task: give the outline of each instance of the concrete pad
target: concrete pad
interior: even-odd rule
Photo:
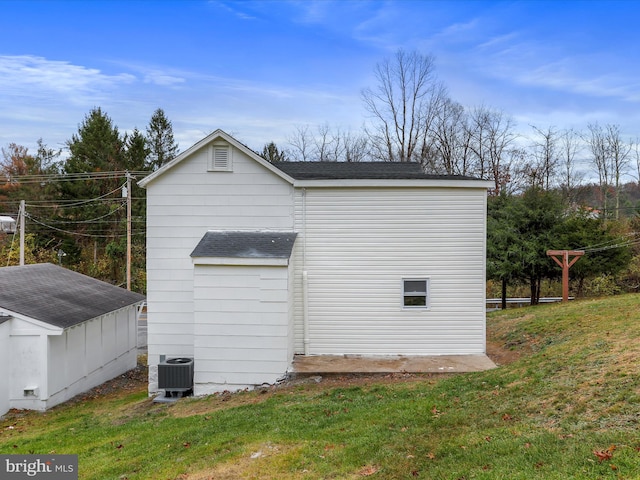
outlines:
[[[483,354],[468,355],[418,356],[371,356],[349,355],[295,355],[292,367],[292,373],[301,374],[360,373],[457,373],[476,372],[496,368],[495,363]]]

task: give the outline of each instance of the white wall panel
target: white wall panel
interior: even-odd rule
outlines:
[[[295,287],[299,293],[302,288],[301,271],[308,271],[310,354],[400,354],[423,355],[481,353],[485,350],[485,226],[486,190],[480,189],[447,188],[357,189],[307,188],[305,194],[296,196],[296,227],[300,237],[296,251],[297,279]],[[402,309],[402,278],[430,278],[430,307],[427,311]],[[303,352],[302,303],[296,302],[296,352]]]
[[[0,383],[0,416],[4,415],[10,408],[10,404],[9,400],[10,394],[10,383],[11,379],[10,370],[10,360],[11,356],[10,345],[10,339],[11,321],[4,318],[0,326],[0,379],[4,379]]]
[[[233,172],[208,172],[207,167],[207,149],[204,147],[147,186],[147,246],[148,340],[149,362],[156,362],[160,355],[194,355],[193,263],[189,255],[207,231],[224,229],[247,230],[265,229],[290,231],[293,227],[293,187],[233,147]],[[223,302],[217,303],[215,311],[235,311],[237,301],[248,300],[238,289],[228,288]],[[149,390],[153,392],[157,387],[151,373]]]
[[[247,378],[260,379],[253,382],[259,384],[273,381],[285,375],[292,358],[289,346],[290,317],[287,308],[289,300],[287,293],[289,282],[288,278],[289,270],[286,266],[226,266],[196,265],[194,285],[195,324],[194,329],[195,371],[196,393],[200,393],[244,388]]]

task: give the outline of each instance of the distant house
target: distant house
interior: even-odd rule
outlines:
[[[0,387],[0,416],[11,408],[42,410],[52,407],[119,375],[135,367],[137,362],[137,312],[146,297],[52,264],[36,264],[0,268]]]
[[[0,215],[0,234],[4,233],[9,234],[15,233],[16,229],[16,221],[12,217]]]
[[[421,356],[485,354],[485,265],[486,199],[489,182],[463,177],[425,175],[418,163],[382,163],[290,162],[270,163],[224,132],[217,130],[138,183],[147,189],[148,344],[150,372],[149,392],[158,391],[158,363],[169,357],[193,357],[195,395],[277,382],[291,370],[295,355]]]

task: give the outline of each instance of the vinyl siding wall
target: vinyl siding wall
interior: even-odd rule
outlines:
[[[237,390],[264,383],[274,383],[285,374],[291,361],[289,299],[287,266],[227,266],[195,265],[195,394],[199,395],[228,390]]]
[[[296,229],[299,233],[296,249],[296,299],[302,299],[302,270],[308,271],[309,354],[413,355],[476,354],[485,352],[485,226],[486,190],[461,188],[308,188],[296,194]],[[402,305],[402,278],[428,278],[430,282],[430,307],[426,310],[404,309]],[[303,353],[303,303],[296,301],[296,353]]]
[[[11,379],[10,368],[11,353],[10,344],[11,320],[7,320],[3,318],[0,322],[0,379],[4,379],[0,383],[0,416],[4,415],[10,408],[10,404],[9,400],[10,394],[10,383]]]
[[[262,229],[291,231],[293,227],[293,187],[232,147],[232,172],[211,172],[207,170],[208,150],[204,147],[147,185],[147,256],[148,344],[150,372],[150,392],[157,391],[157,366],[160,355],[194,357],[194,268],[190,254],[207,230],[253,230]]]

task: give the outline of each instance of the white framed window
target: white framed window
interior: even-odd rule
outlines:
[[[430,301],[429,286],[430,282],[428,277],[421,278],[402,278],[402,305],[404,309],[428,309],[430,305]]]
[[[230,145],[226,144],[213,144],[209,150],[209,154],[208,171],[232,171],[232,150]]]

